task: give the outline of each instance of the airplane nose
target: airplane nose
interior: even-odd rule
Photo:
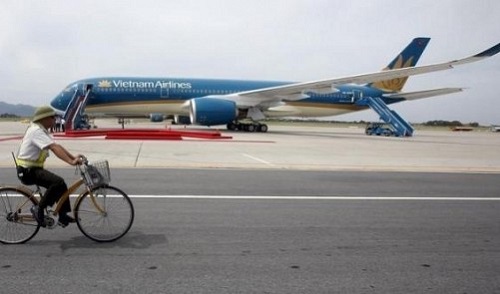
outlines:
[[[68,105],[69,101],[69,99],[65,93],[63,92],[57,96],[50,102],[50,106],[60,113],[64,113]]]

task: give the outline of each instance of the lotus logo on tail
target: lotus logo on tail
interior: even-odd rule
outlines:
[[[401,77],[403,78],[398,78],[376,82],[371,85],[374,87],[386,91],[394,92],[395,91],[401,91],[406,82],[409,77]],[[403,56],[399,55],[397,59],[391,64],[387,67],[382,70],[398,69],[401,68],[411,67],[413,63],[413,55],[405,61],[403,61]]]
[[[393,69],[404,68],[412,66],[414,57],[412,56],[407,59],[406,62],[403,62],[403,58],[402,55],[399,55],[396,61],[396,62],[389,67],[384,69],[384,70]]]

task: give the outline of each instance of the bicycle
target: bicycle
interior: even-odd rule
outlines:
[[[79,230],[87,237],[97,242],[111,242],[119,239],[125,235],[131,227],[134,219],[134,208],[130,199],[127,194],[118,188],[109,185],[110,179],[109,161],[103,160],[90,164],[85,157],[83,163],[75,168],[80,172],[81,177],[73,183],[54,206],[54,210],[47,208],[45,212],[45,220],[46,228],[53,229],[58,226],[58,214],[64,201],[69,200],[70,195],[84,184],[85,188],[78,196],[74,203],[73,212]],[[41,226],[33,216],[30,210],[34,205],[38,205],[42,192],[38,184],[34,191],[23,185],[7,186],[0,187],[0,242],[6,244],[20,244],[29,241],[37,234]]]

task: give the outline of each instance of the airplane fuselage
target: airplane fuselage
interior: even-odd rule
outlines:
[[[183,106],[187,100],[203,97],[216,97],[258,89],[293,84],[292,82],[202,79],[160,78],[115,77],[105,77],[101,78],[94,78],[77,81],[69,85],[56,97],[51,101],[51,106],[64,113],[78,87],[82,88],[91,85],[92,89],[85,111],[88,115],[147,115],[153,113],[189,115],[188,110]],[[367,105],[360,105],[355,103],[364,97],[381,97],[388,105],[405,99],[385,99],[381,96],[386,92],[368,86],[350,85],[343,85],[337,87],[329,93],[304,92],[306,98],[293,101],[283,101],[270,106],[263,112],[266,117],[278,117],[295,116],[304,117],[331,116],[366,109]]]

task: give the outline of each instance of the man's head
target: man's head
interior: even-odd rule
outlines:
[[[33,122],[37,122],[41,124],[45,127],[50,127],[54,123],[54,119],[56,114],[54,110],[51,107],[47,106],[42,106],[38,108],[37,108],[35,112],[32,120]]]

